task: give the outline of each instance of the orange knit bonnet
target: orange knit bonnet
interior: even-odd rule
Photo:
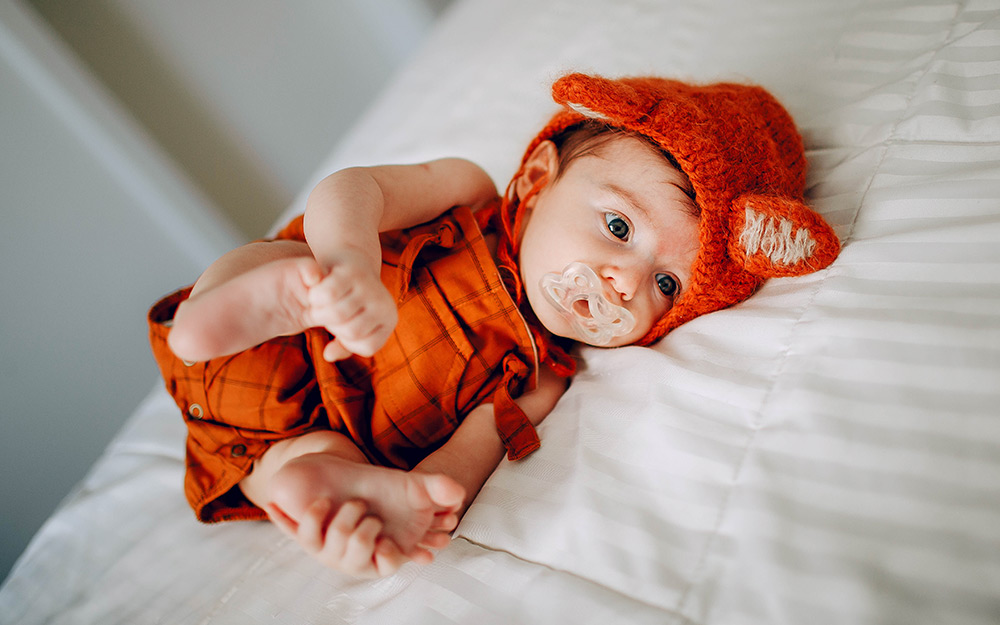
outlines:
[[[671,155],[690,180],[700,212],[700,245],[686,292],[637,344],[649,345],[688,320],[745,301],[767,278],[802,275],[827,267],[837,256],[841,246],[832,228],[803,202],[806,165],[802,141],[789,114],[765,89],[755,86],[724,83],[696,85],[655,77],[610,79],[571,73],[557,80],[552,87],[554,101],[564,106],[531,142],[522,161],[522,166],[539,143],[588,118],[647,137]],[[510,188],[498,213],[501,228],[509,237],[512,265],[505,269],[516,272],[517,241],[523,201],[511,197]]]

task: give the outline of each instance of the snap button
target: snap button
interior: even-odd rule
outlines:
[[[190,367],[195,365],[196,363],[197,362],[184,360],[182,358],[182,362],[186,367]]]
[[[192,418],[197,419],[201,419],[204,415],[204,411],[201,405],[196,403],[192,403],[188,409],[188,413]]]
[[[246,454],[247,450],[246,446],[242,444],[236,444],[231,449],[231,457],[242,457]]]
[[[450,248],[454,246],[457,238],[455,228],[450,222],[444,221],[440,223],[438,230],[438,243],[441,247]]]

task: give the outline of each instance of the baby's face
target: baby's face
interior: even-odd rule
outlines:
[[[587,343],[588,339],[543,296],[539,280],[548,273],[561,273],[571,262],[583,262],[598,275],[607,301],[626,308],[635,318],[634,330],[613,339],[607,346],[628,345],[643,337],[685,291],[698,248],[698,219],[691,214],[692,201],[685,191],[690,186],[685,176],[647,143],[630,136],[612,138],[591,153],[573,160],[557,180],[547,185],[528,206],[520,251],[520,268],[528,302],[543,325],[553,334]]]

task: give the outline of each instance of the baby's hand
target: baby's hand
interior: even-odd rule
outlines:
[[[382,520],[368,514],[367,506],[361,501],[348,501],[335,511],[331,500],[321,499],[315,502],[298,522],[292,520],[274,506],[265,506],[266,511],[273,522],[284,532],[293,538],[312,556],[326,566],[357,578],[376,578],[393,574],[411,558],[403,554],[392,540],[381,536],[383,525]]]
[[[395,301],[370,265],[370,260],[356,252],[345,252],[333,262],[327,274],[323,276],[316,274],[307,280],[310,325],[323,327],[336,337],[324,348],[323,357],[330,362],[355,354],[369,358],[382,347],[394,330],[398,317]]]

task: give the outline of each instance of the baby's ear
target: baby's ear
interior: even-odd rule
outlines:
[[[731,215],[729,247],[730,256],[750,273],[760,277],[785,277],[807,274],[826,267],[837,257],[841,244],[832,229],[819,215],[797,200],[762,195],[746,194],[734,201]]]
[[[519,172],[515,185],[515,191],[519,198],[527,197],[531,189],[537,185],[544,184],[555,176],[558,165],[558,150],[553,142],[547,140],[539,143],[525,160]]]

